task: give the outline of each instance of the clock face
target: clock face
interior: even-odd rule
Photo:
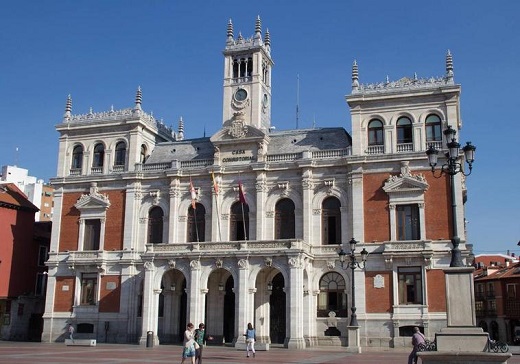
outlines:
[[[247,91],[244,89],[240,88],[235,92],[235,96],[234,96],[237,101],[244,101],[247,97]]]

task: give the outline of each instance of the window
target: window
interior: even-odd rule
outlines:
[[[103,167],[104,159],[104,148],[103,144],[99,143],[94,148],[94,155],[92,167]]]
[[[252,57],[248,57],[250,58],[238,58],[233,60],[233,78],[235,78],[250,77],[252,73],[253,67],[253,61]]]
[[[337,244],[341,243],[341,217],[340,202],[337,198],[333,197],[329,197],[324,199],[322,203],[322,240],[323,244]]]
[[[419,208],[417,204],[412,204],[408,205],[396,205],[397,225],[397,240],[419,240],[420,238]]]
[[[151,244],[163,243],[163,219],[164,215],[163,211],[160,207],[156,206],[150,209],[148,219],[148,243]]]
[[[412,123],[410,119],[406,117],[402,117],[398,119],[397,124],[397,143],[400,144],[408,143],[412,143]]]
[[[295,206],[293,201],[287,198],[283,198],[276,203],[275,210],[275,239],[288,239],[295,238]]]
[[[119,142],[116,144],[115,153],[115,158],[114,165],[119,166],[123,166],[125,165],[126,153],[126,144],[123,142]]]
[[[205,241],[205,209],[203,205],[199,203],[195,203],[195,209],[190,205],[188,210],[187,241],[190,242],[196,242]]]
[[[383,133],[383,124],[380,120],[376,119],[373,119],[368,125],[368,144],[369,146],[378,145],[382,145],[384,144]]]
[[[510,299],[515,299],[516,297],[516,284],[507,284],[506,286],[507,294],[507,298]]]
[[[328,317],[329,311],[334,311],[337,317],[347,317],[347,300],[345,291],[346,289],[345,279],[337,272],[328,272],[321,278],[319,287],[320,291],[318,298],[318,317]]]
[[[439,117],[436,115],[432,114],[427,117],[425,122],[426,126],[426,138],[427,142],[440,141],[442,141],[441,125],[441,121]]]
[[[47,275],[43,273],[38,273],[37,276],[35,291],[35,295],[40,296],[41,296],[45,295],[46,287],[46,277]]]
[[[231,206],[230,221],[230,240],[234,241],[247,240],[249,236],[249,208],[247,204],[242,204],[237,201]]]
[[[422,289],[422,273],[420,267],[403,267],[398,269],[398,284],[399,304],[423,304]]]
[[[140,156],[140,163],[145,163],[145,162],[147,158],[146,152],[147,154],[147,149],[145,145],[141,145]]]
[[[48,250],[46,246],[40,246],[39,249],[38,266],[45,266],[45,262],[47,261],[48,257]]]
[[[97,300],[97,273],[83,273],[81,279],[81,292],[80,305],[95,305]]]
[[[99,250],[100,246],[100,242],[101,220],[99,219],[89,219],[85,221],[85,228],[84,237],[83,250]]]
[[[74,169],[81,169],[82,167],[83,153],[83,146],[79,145],[78,145],[74,147],[73,152],[72,160],[72,164],[71,168]]]
[[[491,281],[487,286],[487,296],[491,298],[495,298],[494,285]]]

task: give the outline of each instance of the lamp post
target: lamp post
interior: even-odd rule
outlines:
[[[437,164],[439,151],[431,144],[426,152],[433,176],[438,179],[444,174],[450,175],[451,200],[452,206],[452,217],[453,235],[451,239],[453,247],[451,254],[451,258],[450,267],[463,267],[461,256],[461,252],[459,248],[460,240],[458,236],[456,207],[455,182],[455,175],[460,173],[468,177],[471,173],[476,147],[469,142],[462,148],[465,160],[469,168],[469,173],[464,173],[463,162],[461,164],[459,152],[460,144],[455,140],[456,131],[452,127],[448,125],[447,129],[443,132],[446,138],[446,145],[449,151],[445,153],[446,161],[440,168],[440,173],[437,177],[435,173],[435,168]]]
[[[357,321],[356,307],[355,300],[355,287],[354,272],[356,268],[364,269],[368,254],[365,248],[361,251],[361,261],[358,261],[355,255],[355,249],[358,242],[353,238],[349,241],[350,247],[350,254],[347,254],[342,248],[338,253],[342,268],[346,269],[350,268],[352,271],[352,298],[351,315],[350,326],[358,327],[359,325]],[[346,255],[351,260],[345,261]]]

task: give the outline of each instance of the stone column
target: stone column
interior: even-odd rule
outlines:
[[[138,180],[132,184],[127,186],[126,191],[124,217],[123,248],[137,250],[138,248],[139,215],[139,211],[141,204],[142,195],[140,182]]]
[[[249,261],[246,259],[239,259],[238,262],[239,273],[238,282],[238,292],[235,290],[235,297],[239,299],[235,304],[238,308],[236,314],[236,318],[235,322],[237,323],[235,330],[235,334],[236,338],[235,345],[239,347],[245,346],[245,338],[243,335],[249,322],[253,323],[253,313],[251,309],[251,305],[249,303],[249,287],[250,285],[248,281],[250,271],[249,270]]]
[[[201,314],[202,310],[201,312],[200,296],[200,281],[201,265],[199,260],[192,260],[190,263],[191,270],[190,283],[188,288],[189,292],[187,319],[187,322],[191,322],[195,325],[196,322],[200,322],[203,316]]]
[[[295,256],[288,259],[288,263],[290,268],[289,273],[289,307],[288,305],[289,315],[288,334],[286,340],[286,347],[292,349],[301,349],[305,348],[305,342],[303,336],[303,327],[301,322],[303,315],[303,268],[300,256]]]
[[[159,344],[157,335],[158,321],[157,308],[158,310],[158,295],[161,290],[154,287],[153,277],[156,269],[153,263],[147,260],[144,264],[145,271],[143,292],[142,325],[142,330],[139,342],[140,345],[146,345],[148,331],[152,331],[154,334],[154,344]]]
[[[312,202],[314,184],[312,181],[312,171],[309,167],[303,171],[302,186],[302,190],[303,194],[302,199],[303,209],[302,213],[303,227],[303,240],[309,244],[313,241],[312,236],[313,227]]]
[[[268,189],[265,180],[265,172],[259,172],[257,176],[256,189],[256,204],[257,208],[256,217],[257,222],[256,227],[256,240],[262,240],[266,239],[265,233],[266,229],[266,221],[265,204],[267,196]]]
[[[181,195],[179,186],[180,182],[178,178],[173,178],[170,183],[169,196],[169,211],[168,234],[168,239],[167,243],[173,244],[178,242],[178,237],[175,235],[178,230],[178,208],[180,193]]]

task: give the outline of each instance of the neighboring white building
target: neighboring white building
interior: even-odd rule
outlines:
[[[460,85],[454,84],[451,54],[446,55],[446,75],[429,79],[408,78],[366,85],[360,84],[357,63],[352,68],[352,93],[346,97],[352,116],[352,134],[339,127],[273,131],[271,125],[272,57],[269,31],[263,35],[259,18],[252,38],[235,37],[232,22],[228,23],[224,60],[222,120],[215,115],[222,128],[209,138],[185,139],[182,120],[176,133],[142,110],[142,93],[139,88],[132,108],[73,116],[70,96],[63,119],[56,127],[60,134],[57,176],[51,180],[54,187],[54,213],[43,341],[62,341],[67,322],[76,325],[78,336],[112,342],[145,342],[149,331],[159,343],[178,342],[188,322],[205,322],[208,333],[217,341],[244,345],[243,333],[249,321],[256,327],[259,347],[279,342],[291,348],[325,345],[357,346],[348,334],[354,282],[361,346],[408,346],[413,326],[421,326],[429,337],[446,325],[445,279],[443,269],[449,266],[451,227],[449,178],[433,178],[425,151],[431,143],[441,148],[445,141],[441,130],[448,126],[460,130]],[[339,262],[339,249],[349,252],[349,241],[353,238],[370,253],[365,269],[344,269]],[[455,188],[458,209],[457,222],[463,259],[469,255],[463,230],[465,186],[457,176]]]
[[[2,181],[13,183],[27,196],[28,200],[41,210],[35,214],[35,221],[50,221],[52,217],[52,188],[44,183],[44,180],[33,176],[29,176],[29,170],[15,166],[5,165],[2,168],[1,182]]]

